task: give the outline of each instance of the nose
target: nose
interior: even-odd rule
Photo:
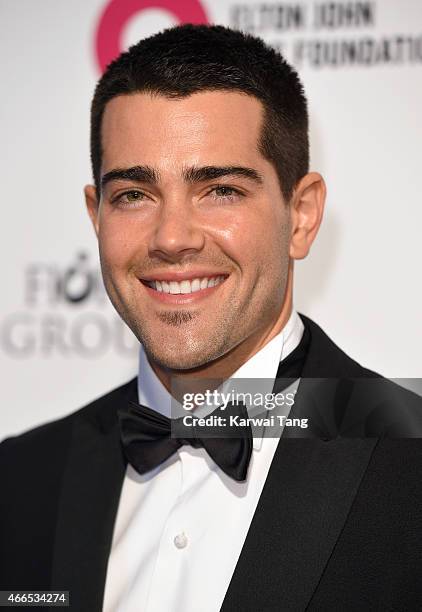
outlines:
[[[194,208],[190,203],[183,199],[179,198],[175,198],[172,202],[168,201],[163,204],[157,217],[155,227],[152,233],[149,246],[150,256],[160,257],[170,261],[176,261],[189,254],[193,254],[201,251],[204,245],[205,238],[197,219]]]

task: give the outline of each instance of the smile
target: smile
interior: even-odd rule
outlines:
[[[169,294],[190,294],[212,287],[214,287],[221,283],[225,280],[225,276],[217,276],[213,277],[209,277],[195,278],[191,280],[175,281],[156,280],[144,281],[148,286],[157,291]]]
[[[174,276],[166,278],[165,274],[161,274],[159,279],[149,278],[148,279],[142,278],[140,280],[150,297],[157,301],[168,305],[172,304],[177,306],[199,302],[206,298],[215,292],[224,282],[228,278],[228,274],[221,275],[195,276],[191,274],[183,273],[181,280],[175,280]],[[185,277],[190,275],[190,279]]]

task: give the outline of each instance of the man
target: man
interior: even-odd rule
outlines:
[[[179,26],[140,42],[110,65],[97,86],[92,106],[91,144],[94,184],[85,188],[87,208],[96,231],[105,286],[116,309],[141,342],[139,376],[75,413],[1,443],[0,456],[2,475],[1,528],[1,588],[11,590],[69,590],[72,610],[211,612],[215,610],[415,610],[421,608],[421,481],[422,449],[420,440],[396,439],[418,435],[418,398],[377,377],[344,354],[313,321],[293,311],[293,262],[306,256],[321,224],[325,195],[324,181],[318,173],[309,172],[307,104],[297,73],[274,51],[255,38],[222,27]],[[309,429],[279,428],[278,434],[268,438],[262,428],[251,437],[249,426],[230,436],[172,436],[171,398],[176,377],[188,391],[199,381],[247,379],[268,380],[277,393],[296,380],[297,395],[290,416],[309,419]]]

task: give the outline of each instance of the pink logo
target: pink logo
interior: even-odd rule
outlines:
[[[98,23],[95,39],[95,51],[97,63],[102,73],[106,66],[124,50],[122,46],[122,33],[127,22],[135,15],[147,9],[162,9],[171,13],[179,23],[190,23],[195,24],[208,23],[208,18],[199,0],[185,0],[181,1],[175,0],[110,0],[106,5]]]

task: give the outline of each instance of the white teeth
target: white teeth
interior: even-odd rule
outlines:
[[[195,292],[201,289],[201,283],[200,279],[194,279],[191,283],[191,292]]]
[[[172,281],[168,284],[170,284],[170,293],[173,294],[178,294],[181,292],[179,283],[175,281]]]
[[[179,283],[180,287],[180,293],[184,294],[189,293],[191,293],[191,283],[189,280],[185,280]]]
[[[225,276],[214,277],[197,278],[190,280],[184,280],[180,282],[174,281],[151,281],[150,286],[159,292],[170,294],[189,294],[209,287],[213,287],[219,284],[225,280]]]

